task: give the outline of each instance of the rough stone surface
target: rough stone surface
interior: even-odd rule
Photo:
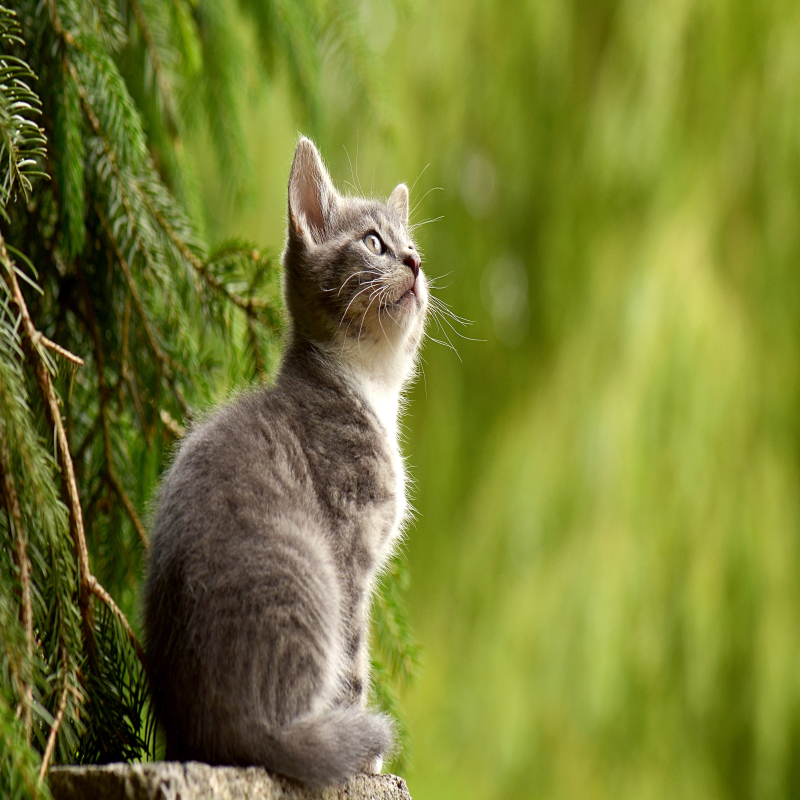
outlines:
[[[395,775],[356,775],[343,787],[317,791],[272,774],[261,768],[212,767],[201,763],[156,762],[152,763],[91,766],[53,767],[49,772],[49,782],[54,800],[412,800],[404,781]]]

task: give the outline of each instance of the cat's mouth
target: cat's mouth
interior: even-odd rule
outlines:
[[[408,306],[418,306],[421,302],[421,296],[422,292],[419,279],[415,276],[413,280],[403,289],[401,289],[401,293],[393,303],[393,305],[401,307]]]

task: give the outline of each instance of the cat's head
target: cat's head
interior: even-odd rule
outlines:
[[[421,341],[428,304],[427,282],[421,267],[421,259],[409,229],[409,193],[404,183],[397,186],[386,202],[338,194],[314,144],[303,136],[297,144],[289,181],[288,198],[289,214],[287,242],[283,257],[285,303],[291,318],[291,336],[296,341],[310,341],[345,357],[376,362],[374,367],[394,366],[407,373]]]

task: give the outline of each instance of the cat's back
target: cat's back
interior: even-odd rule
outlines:
[[[248,392],[222,408],[196,427],[181,444],[160,490],[153,539],[154,557],[164,548],[185,546],[188,539],[209,535],[237,517],[240,524],[250,515],[263,515],[281,494],[290,493],[296,498],[306,471],[297,433],[293,428],[286,392],[274,389]]]

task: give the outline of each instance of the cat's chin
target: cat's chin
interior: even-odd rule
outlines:
[[[408,290],[387,309],[397,332],[402,338],[420,324],[420,319],[424,317],[427,305],[425,297],[420,291]]]
[[[396,301],[395,306],[410,313],[414,313],[422,308],[422,303],[418,294],[414,289],[411,289],[406,292]]]
[[[353,327],[345,334],[345,338],[355,349],[358,354],[358,360],[374,358],[380,361],[395,361],[399,354],[403,354],[401,361],[407,357],[413,358],[413,352],[409,356],[408,341],[419,341],[417,333],[423,327],[427,309],[427,299],[423,289],[414,291],[408,290],[393,302],[387,304],[381,309],[373,308],[358,327]],[[412,349],[416,351],[416,344]]]

